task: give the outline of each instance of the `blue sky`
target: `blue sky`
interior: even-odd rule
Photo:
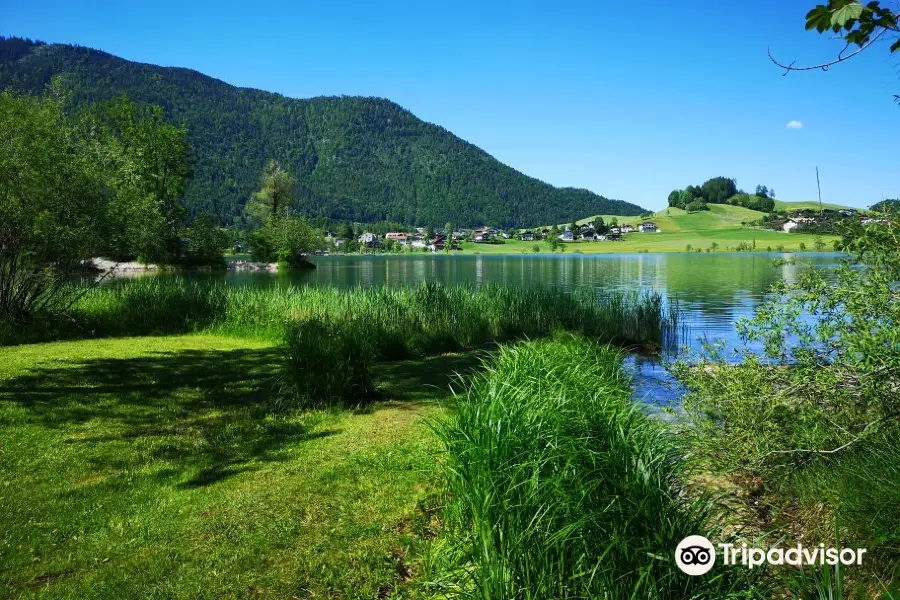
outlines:
[[[293,97],[346,94],[388,97],[427,121],[437,123],[515,168],[556,185],[581,187],[656,209],[663,208],[669,191],[719,175],[734,177],[748,191],[760,182],[774,188],[782,200],[815,199],[815,166],[821,168],[823,200],[865,206],[886,197],[900,197],[897,143],[900,112],[891,95],[900,92],[899,57],[891,58],[883,46],[826,72],[794,73],[785,77],[766,57],[766,47],[785,61],[814,62],[835,56],[840,44],[804,30],[804,16],[816,0],[758,0],[754,3],[695,0],[637,3],[619,2],[421,2],[328,1],[258,2],[93,2],[0,0],[0,33],[95,47],[131,60],[192,68],[233,84],[278,92]],[[785,127],[791,121],[802,122],[802,128]]]

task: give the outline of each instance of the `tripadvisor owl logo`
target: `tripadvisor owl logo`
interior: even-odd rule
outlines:
[[[715,563],[716,555],[714,546],[706,537],[698,535],[692,535],[683,539],[676,548],[675,557],[677,566],[685,573],[692,576],[702,575],[711,570]]]
[[[745,543],[738,546],[733,543],[721,543],[717,545],[721,552],[724,566],[735,566],[739,565],[752,569],[766,564],[773,565],[810,566],[861,565],[867,548],[826,548],[823,543],[816,547],[806,547],[801,544],[787,548],[775,547],[767,549],[750,547]],[[716,561],[716,549],[706,537],[698,535],[690,535],[682,540],[676,547],[675,556],[677,566],[685,573],[692,576],[704,575],[711,570]]]

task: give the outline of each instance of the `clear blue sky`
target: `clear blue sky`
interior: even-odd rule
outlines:
[[[0,33],[92,46],[131,60],[192,68],[236,85],[258,88],[300,98],[321,95],[363,95],[390,98],[424,119],[443,126],[519,170],[559,186],[576,186],[659,210],[670,190],[720,175],[732,176],[748,191],[760,182],[774,188],[781,200],[815,199],[815,166],[821,168],[823,200],[865,206],[885,197],[900,197],[900,168],[896,145],[900,112],[891,95],[899,93],[898,60],[881,47],[827,72],[783,74],[766,59],[767,45],[780,58],[802,62],[833,58],[839,44],[804,30],[804,16],[816,0],[758,0],[754,3],[704,0],[652,2],[488,2],[376,2],[369,0],[266,2],[76,2],[57,0],[0,0]],[[802,128],[786,128],[789,121],[801,121]]]

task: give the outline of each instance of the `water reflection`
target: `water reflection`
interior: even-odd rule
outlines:
[[[589,285],[597,290],[654,290],[678,301],[688,334],[686,341],[689,347],[698,350],[703,339],[723,339],[730,349],[740,345],[734,324],[738,319],[751,315],[775,281],[795,281],[804,263],[827,268],[839,264],[841,255],[832,253],[789,255],[774,253],[587,255],[452,255],[329,257],[315,259],[317,269],[286,274],[250,273],[190,274],[192,278],[219,279],[236,286],[300,285],[304,284],[343,287],[417,284],[423,281],[531,286],[552,286],[568,290]],[[637,392],[638,398],[643,393],[659,402],[671,397],[673,393],[663,393],[661,386],[669,383],[658,367],[643,362],[636,370],[641,376]],[[776,264],[776,260],[793,258],[797,263]]]

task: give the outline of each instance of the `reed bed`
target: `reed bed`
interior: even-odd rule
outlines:
[[[709,523],[711,505],[703,499],[687,502],[679,492],[680,454],[671,436],[630,401],[629,379],[623,374],[621,351],[568,335],[503,347],[459,397],[449,416],[434,427],[446,450],[442,464],[447,483],[449,501],[445,512],[444,533],[434,552],[432,580],[436,592],[449,597],[488,600],[504,599],[593,598],[725,598],[748,584],[733,578],[741,570],[718,570],[698,579],[682,574],[674,564],[674,547],[688,534],[711,534]]]
[[[545,335],[556,329],[575,331],[595,339],[623,346],[658,348],[666,344],[678,327],[675,311],[668,311],[660,295],[651,293],[616,293],[600,296],[592,290],[579,290],[570,294],[551,288],[524,288],[493,286],[449,286],[428,282],[417,286],[341,289],[314,286],[251,288],[199,282],[160,276],[93,288],[85,293],[66,315],[42,318],[30,331],[4,331],[4,343],[68,338],[160,334],[206,331],[279,340],[284,336],[286,328],[309,321],[326,319],[333,323],[362,320],[370,324],[369,334],[377,338],[379,358],[399,358],[438,351],[462,349],[489,342]]]

